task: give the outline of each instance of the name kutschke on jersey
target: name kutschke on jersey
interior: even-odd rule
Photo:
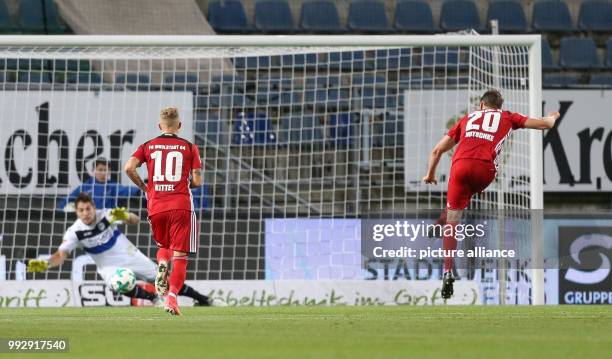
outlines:
[[[494,141],[494,137],[493,135],[480,132],[476,131],[469,131],[471,132],[467,132],[465,136],[466,138],[471,137],[479,138],[487,140],[492,142]]]

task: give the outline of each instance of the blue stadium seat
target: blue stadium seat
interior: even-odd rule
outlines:
[[[606,47],[605,60],[605,66],[608,68],[612,68],[612,38],[608,39]]]
[[[552,52],[549,44],[547,40],[543,36],[542,41],[542,66],[543,70],[558,70],[559,66],[557,65],[553,59]]]
[[[208,20],[210,24],[217,32],[226,33],[248,33],[253,31],[253,29],[248,22],[246,14],[242,2],[239,0],[213,0],[209,2],[208,9]]]
[[[331,70],[336,70],[340,69],[344,71],[360,71],[364,69],[366,65],[365,62],[365,55],[364,51],[344,51],[342,52],[333,52],[328,54],[328,63],[321,63],[327,67],[328,65]]]
[[[116,79],[116,83],[119,84],[149,84],[150,80],[149,76],[143,74],[137,73],[130,73],[126,74],[117,74]]]
[[[53,0],[44,0],[44,10],[43,7],[43,3],[39,0],[21,0],[19,10],[19,25],[21,30],[26,33],[36,33],[61,34],[66,31],[65,25],[61,21],[57,9]]]
[[[195,116],[195,132],[197,136],[200,136],[210,142],[217,144],[222,142],[221,135],[221,123],[218,111],[210,111],[210,113],[207,111],[196,111]],[[199,137],[195,137],[199,144],[203,145],[206,143],[203,141],[199,141]]]
[[[85,85],[94,84],[102,84],[102,78],[100,74],[95,72],[85,72],[79,71],[81,72],[68,72],[66,78],[66,82],[74,84],[81,84]]]
[[[395,29],[401,32],[414,33],[423,33],[428,34],[436,31],[433,21],[432,12],[430,6],[426,1],[416,0],[398,0],[395,11]]]
[[[561,38],[560,47],[559,65],[565,69],[586,70],[600,67],[600,64],[598,60],[596,46],[594,40],[591,38],[569,37]]]
[[[451,0],[443,2],[440,19],[440,28],[446,31],[455,31],[469,29],[474,29],[477,31],[482,31],[480,20],[476,6],[471,0]]]
[[[239,57],[235,58],[234,63],[235,67],[239,69],[249,69],[253,70],[258,69],[268,69],[271,65],[270,56],[262,56],[256,57],[250,56],[252,57]]]
[[[270,33],[292,33],[295,31],[295,27],[292,15],[288,4],[286,0],[258,0],[255,4],[254,24],[257,29],[263,32]]]
[[[460,62],[459,55],[459,48],[436,47],[438,48],[429,47],[423,49],[421,62],[423,67],[440,67],[457,68],[457,67],[462,68],[468,67],[466,63]]]
[[[533,29],[539,32],[572,32],[573,28],[569,10],[565,2],[558,0],[539,0],[534,3],[533,8],[532,25]]]
[[[23,83],[29,83],[33,84],[42,83],[52,83],[52,78],[50,72],[28,71],[20,71],[18,74],[18,82]]]
[[[16,26],[12,18],[4,0],[0,1],[0,33],[12,33],[16,31]]]
[[[385,11],[385,4],[377,0],[354,0],[349,4],[348,24],[348,28],[354,32],[367,33],[384,33],[390,31],[388,20]]]
[[[602,0],[586,0],[581,3],[578,21],[578,28],[583,31],[600,32],[612,32],[612,4],[610,1]]]
[[[179,91],[190,91],[194,92],[197,90],[198,80],[197,74],[193,73],[173,73],[165,76],[164,81],[164,86],[172,90]]]
[[[487,19],[487,25],[492,20],[497,18],[500,32],[511,33],[522,33],[527,31],[527,20],[521,4],[514,0],[500,0],[498,1],[491,1],[489,5]]]
[[[604,74],[595,74],[591,75],[590,81],[589,84],[592,85],[603,86],[608,87],[612,87],[612,74],[606,73],[602,73]]]
[[[579,83],[578,75],[574,74],[556,73],[550,74],[544,74],[543,81],[543,88],[552,87],[567,87],[572,86],[580,84]]]
[[[313,116],[307,115],[303,116],[299,115],[290,115],[281,119],[282,137],[281,141],[286,142],[290,145],[312,145],[319,146],[323,145],[324,139],[323,127],[319,123]]]
[[[376,50],[376,70],[392,70],[407,69],[411,68],[413,59],[411,55],[412,53],[411,48],[404,48],[400,49]]]
[[[314,53],[306,54],[282,55],[281,58],[281,67],[284,68],[293,67],[300,68],[304,67],[308,68],[309,67],[313,67],[317,66],[318,60],[318,54]]]
[[[352,145],[354,141],[353,142],[354,130],[354,126],[351,120],[351,115],[348,113],[341,113],[339,114],[331,114],[329,120],[330,127],[329,130],[329,135],[330,144],[333,146],[344,148]]]
[[[341,25],[337,8],[334,2],[329,0],[314,0],[304,2],[301,9],[300,22],[300,26],[303,31],[311,33],[338,33],[346,31]]]

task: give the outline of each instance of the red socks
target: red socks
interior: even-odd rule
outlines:
[[[172,259],[172,250],[165,248],[158,248],[157,255],[156,255],[158,263],[162,261],[164,261],[169,264],[171,259]]]
[[[456,227],[458,223],[456,222],[446,222],[447,226],[444,227],[443,236],[443,249],[445,252],[445,254],[450,253],[446,251],[456,250],[457,246],[457,240],[455,239],[455,235]],[[448,256],[445,255],[443,264],[444,272],[452,271],[454,261],[454,257]]]
[[[177,295],[183,286],[186,276],[187,259],[187,255],[183,256],[175,256],[172,260],[172,270],[170,276],[170,286],[169,291]]]

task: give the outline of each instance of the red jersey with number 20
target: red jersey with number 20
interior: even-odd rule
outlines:
[[[527,117],[521,114],[497,109],[486,109],[473,112],[465,116],[459,121],[448,131],[447,135],[454,139],[457,144],[452,160],[453,165],[458,159],[475,159],[493,162],[497,168],[497,158],[502,148],[504,142],[514,129],[524,128]]]
[[[140,145],[133,155],[142,163],[146,163],[148,173],[147,194],[147,208],[149,217],[157,213],[173,210],[186,210],[193,211],[193,203],[190,189],[191,173],[192,169],[200,169],[202,165],[197,146],[187,140],[172,134],[163,134]]]

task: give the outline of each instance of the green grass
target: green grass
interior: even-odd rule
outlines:
[[[0,309],[0,338],[39,337],[67,337],[70,342],[70,353],[52,355],[59,358],[76,357],[95,357],[180,358],[187,357],[210,358],[222,357],[303,358],[530,358],[603,358],[612,354],[612,306],[556,306],[552,307],[506,306],[458,306],[412,307],[285,307],[263,308],[183,308],[183,317],[171,317],[157,308],[122,308]],[[36,359],[51,356],[35,354]]]

